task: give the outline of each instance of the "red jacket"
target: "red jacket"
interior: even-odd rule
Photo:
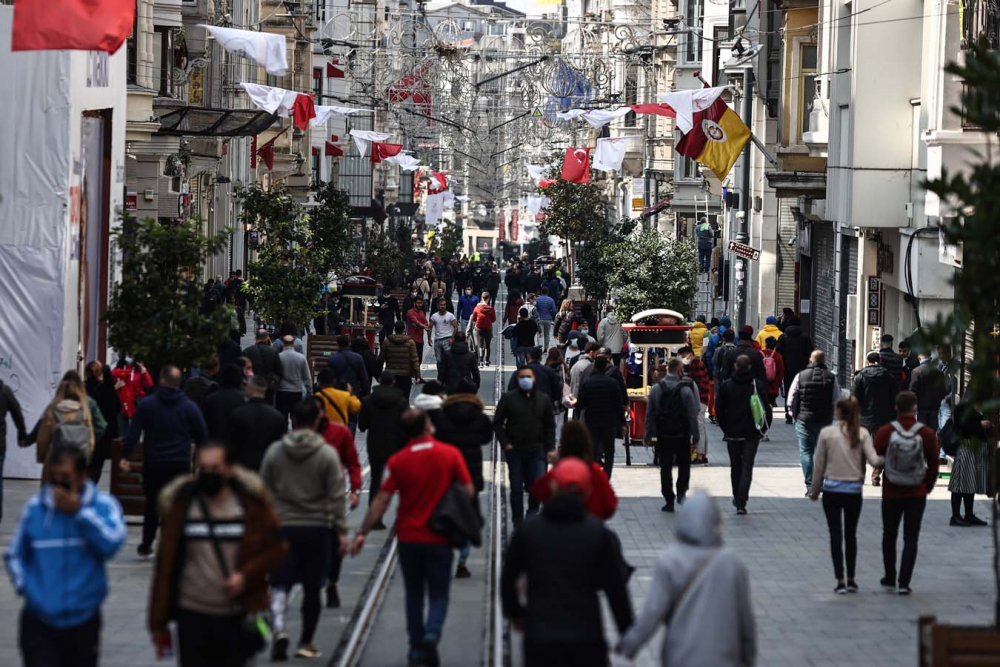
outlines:
[[[427,330],[423,328],[428,326],[427,318],[424,312],[412,307],[406,314],[406,321],[408,328],[408,334],[411,339],[419,345],[425,340]]]
[[[926,497],[933,488],[938,476],[939,460],[939,447],[935,432],[932,428],[925,426],[918,432],[923,441],[923,449],[927,467],[924,483],[913,487],[904,487],[895,485],[889,482],[883,473],[882,477],[883,498],[895,499],[902,498]],[[875,435],[874,444],[874,449],[879,456],[885,456],[893,429],[891,423],[880,428]],[[898,421],[905,430],[911,428],[916,422],[916,417],[908,414],[898,417]]]
[[[707,367],[701,359],[694,357],[691,362],[685,366],[685,374],[697,385],[699,392],[699,399],[701,404],[706,405],[709,403],[709,375]]]
[[[136,409],[136,402],[145,396],[147,390],[153,386],[153,381],[148,371],[144,369],[140,372],[134,364],[132,367],[116,368],[112,370],[112,377],[115,381],[122,380],[125,384],[117,390],[121,408],[121,413],[130,419],[134,416]]]
[[[516,323],[519,318],[519,310],[525,303],[523,299],[519,297],[518,299],[511,303],[508,303],[505,310],[503,324],[512,323]]]
[[[472,316],[476,329],[480,330],[491,329],[496,320],[496,313],[494,308],[487,304],[481,303],[476,306],[473,312]]]
[[[329,422],[322,435],[328,444],[335,448],[349,478],[351,491],[361,492],[362,482],[362,474],[354,438],[349,428],[340,424]]]
[[[585,501],[588,512],[593,516],[602,520],[608,520],[613,516],[617,508],[618,500],[603,469],[599,464],[591,462],[591,491]],[[550,479],[552,470],[551,469],[535,481],[531,489],[531,494],[541,502],[545,502],[551,495]]]
[[[761,352],[765,358],[769,357],[773,357],[776,367],[776,378],[767,382],[767,391],[769,396],[778,396],[781,392],[781,387],[783,380],[785,367],[782,355],[775,350],[765,350]]]

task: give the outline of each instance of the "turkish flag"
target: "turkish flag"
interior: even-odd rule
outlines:
[[[316,117],[315,106],[312,97],[306,94],[299,94],[296,98],[292,108],[295,126],[304,131],[309,127],[309,120]]]
[[[338,147],[334,144],[328,141],[329,142],[325,142],[325,155],[328,156],[339,157],[344,155],[344,151]]]
[[[637,104],[635,105],[631,105],[631,109],[638,114],[648,114],[675,118],[676,114],[675,110],[667,104]]]
[[[439,193],[445,191],[448,186],[445,174],[440,172],[431,172],[431,180],[428,185],[428,193]]]
[[[566,150],[561,177],[564,180],[580,184],[589,183],[590,179],[590,148],[567,148]]]
[[[332,78],[345,78],[345,72],[331,63],[327,63],[326,70],[327,77]]]
[[[402,151],[402,144],[394,144],[378,142],[373,142],[371,148],[371,153],[370,160],[372,164],[378,163],[387,158],[397,155]]]
[[[273,170],[274,158],[274,139],[268,142],[257,151],[257,155],[262,159],[269,170]]]
[[[134,21],[136,5],[135,0],[18,0],[14,4],[11,50],[15,51],[71,49],[76,50],[96,50],[115,53],[131,33]]]

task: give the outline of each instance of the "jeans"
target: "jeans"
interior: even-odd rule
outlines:
[[[330,529],[324,526],[285,526],[280,529],[283,539],[289,544],[289,550],[284,560],[271,575],[272,594],[271,605],[274,632],[283,632],[288,592],[294,583],[301,583],[303,588],[302,614],[303,618],[299,645],[311,644],[321,613],[321,590],[329,568]]]
[[[698,248],[699,264],[702,272],[709,272],[711,263],[712,248]]]
[[[78,625],[66,628],[56,628],[45,623],[23,608],[20,618],[19,645],[25,667],[97,667],[100,645],[101,615],[97,609],[92,618]]]
[[[411,650],[418,650],[425,639],[436,641],[440,639],[448,608],[453,554],[452,548],[446,544],[431,544],[401,541],[398,545],[399,560],[404,577],[407,631]],[[424,600],[425,590],[427,595],[427,614],[424,618]]]
[[[552,320],[539,320],[538,322],[542,339],[542,348],[544,352],[548,351],[552,336],[553,322]]]
[[[532,347],[515,347],[515,355],[516,363],[519,368],[527,365],[527,358],[529,353],[532,349]]]
[[[418,365],[423,363],[424,343],[422,342],[415,342],[416,349],[418,360]]]
[[[162,462],[144,462],[141,474],[145,500],[141,545],[148,548],[152,546],[159,524],[158,501],[162,489],[178,476],[190,474],[191,464],[187,461],[166,461]]]
[[[451,344],[451,339],[449,338],[435,340],[433,348],[436,362],[440,365],[441,362],[445,354],[450,350]]]
[[[759,438],[727,441],[727,445],[730,459],[730,469],[732,493],[737,507],[744,507],[747,503],[752,480],[754,462],[760,442]]]
[[[953,410],[948,400],[943,400],[939,406],[937,422],[935,429],[937,431],[941,430],[947,421],[953,414]],[[945,458],[946,455],[942,446],[939,451],[939,458]]]
[[[805,484],[807,489],[811,487],[813,470],[813,459],[819,433],[825,425],[816,423],[805,423],[801,421],[796,421],[795,428],[800,455],[800,463],[804,477]]]
[[[896,543],[900,521],[903,520],[903,532],[904,546],[898,574],[898,586],[903,587],[909,585],[915,564],[921,523],[926,504],[926,497],[914,498],[883,498],[882,505],[883,531],[883,540],[882,544],[885,578],[892,582],[896,582]]]
[[[684,498],[689,487],[690,475],[690,443],[686,440],[658,440],[655,446],[656,454],[659,461],[660,471],[661,493],[666,503],[673,503],[676,497]],[[678,471],[675,497],[672,473],[672,468],[676,464]]]
[[[508,466],[510,489],[510,499],[513,524],[519,526],[524,517],[524,500],[525,486],[529,491],[535,480],[543,475],[545,470],[545,455],[544,451],[521,450],[516,448],[505,451],[505,459]],[[529,494],[528,514],[533,514],[537,512],[540,505],[539,501]]]
[[[855,576],[857,552],[856,534],[862,507],[862,493],[839,493],[823,491],[822,502],[830,533],[830,545],[836,579],[841,582],[844,578],[844,557],[846,553],[847,579],[853,580]],[[840,521],[843,512],[843,529]],[[844,548],[842,552],[842,541]]]
[[[594,457],[595,461],[602,462],[603,468],[609,480],[611,479],[613,469],[615,452],[615,443],[616,435],[620,434],[620,427],[612,426],[588,426],[593,441]]]
[[[246,662],[239,647],[240,631],[245,616],[241,614],[220,616],[179,609],[177,613],[177,635],[179,662],[182,667],[240,667]]]

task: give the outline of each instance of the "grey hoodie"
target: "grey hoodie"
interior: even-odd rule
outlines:
[[[261,464],[260,475],[274,499],[274,504],[282,526],[312,526],[333,527],[341,534],[347,533],[345,476],[339,456],[334,448],[328,445],[321,435],[309,429],[299,429],[288,433],[269,447]]]
[[[756,652],[755,623],[751,603],[748,571],[734,553],[722,546],[720,513],[713,499],[700,491],[688,496],[679,513],[677,524],[677,541],[662,552],[655,566],[654,576],[640,616],[621,641],[621,651],[632,659],[670,615],[661,652],[661,666],[666,667],[747,667],[755,664]],[[713,628],[710,640],[706,640],[705,628]]]

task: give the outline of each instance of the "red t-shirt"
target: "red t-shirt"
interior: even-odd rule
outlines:
[[[345,469],[350,482],[351,491],[360,491],[362,486],[362,474],[354,438],[349,428],[340,424],[328,422],[326,428],[322,433],[325,441],[337,451],[342,464]]]
[[[883,473],[882,477],[883,498],[895,499],[900,498],[926,497],[934,485],[937,479],[939,464],[939,448],[936,435],[933,429],[926,425],[918,432],[923,441],[923,447],[927,468],[924,483],[913,487],[897,486],[888,481]],[[893,429],[892,424],[887,424],[879,429],[876,433],[874,441],[874,449],[879,456],[885,456]],[[904,429],[910,429],[917,421],[915,417],[908,415],[903,415],[897,420]]]
[[[408,327],[408,335],[415,343],[420,344],[424,342],[426,331],[424,327],[428,326],[428,322],[426,316],[423,311],[420,311],[414,308],[409,310],[406,314],[406,318]]]
[[[457,448],[433,439],[420,438],[412,441],[404,448],[389,458],[386,464],[386,476],[380,490],[391,494],[399,490],[400,500],[396,522],[397,538],[402,542],[414,542],[434,544],[448,544],[448,538],[429,529],[428,524],[432,514],[449,487],[455,482],[472,485],[471,478],[462,455]]]

